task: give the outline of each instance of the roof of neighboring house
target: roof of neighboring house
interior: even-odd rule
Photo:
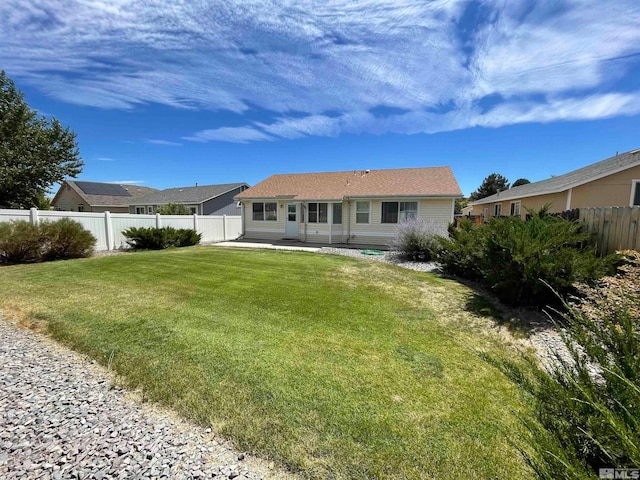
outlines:
[[[419,168],[376,170],[356,170],[336,172],[293,174],[275,174],[236,196],[239,199],[262,198],[283,198],[301,200],[337,200],[345,198],[398,197],[461,197],[462,193],[450,167],[427,167]]]
[[[631,168],[640,165],[640,148],[625,153],[619,154],[604,160],[564,174],[536,182],[515,187],[476,201],[472,205],[484,204],[507,200],[562,192],[567,190]]]
[[[158,191],[137,199],[136,202],[128,202],[132,205],[141,204],[150,205],[162,205],[170,203],[198,204],[219,196],[243,186],[249,186],[245,182],[214,185],[204,185],[200,186],[172,188]]]
[[[100,182],[66,180],[56,194],[52,202],[54,204],[59,194],[67,183],[84,201],[87,205],[96,206],[128,206],[133,198],[145,195],[157,190],[156,189],[141,186]]]

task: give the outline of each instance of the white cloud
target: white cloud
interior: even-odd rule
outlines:
[[[246,143],[249,141],[258,141],[273,140],[273,137],[266,134],[251,127],[223,127],[223,128],[203,130],[195,133],[191,136],[183,137],[185,140],[197,142],[222,141],[237,143]]]
[[[116,160],[115,159],[108,157],[98,157],[94,160],[101,161],[111,162]]]
[[[132,185],[138,185],[146,183],[146,181],[142,180],[123,180],[119,181],[114,181],[104,182],[107,183],[113,184]]]
[[[244,125],[203,130],[183,138],[189,141],[269,141],[314,135],[335,136],[345,133],[410,133],[440,131],[478,125],[495,126],[524,121],[538,122],[600,118],[633,112],[637,94],[623,89],[631,67],[640,65],[640,28],[640,4],[635,0],[561,0],[550,2],[523,0],[486,0],[477,4],[479,15],[464,15],[477,3],[467,0],[437,0],[429,2],[372,0],[285,1],[241,0],[180,2],[121,0],[41,0],[37,2],[6,0],[0,4],[0,64],[16,81],[37,87],[45,94],[66,102],[102,108],[133,109],[142,104],[155,103],[182,109],[230,110],[245,118]],[[478,102],[489,94],[501,99],[488,113],[478,108]],[[255,122],[252,114],[261,109],[272,112],[274,120]],[[381,107],[400,109],[404,113],[374,114]],[[148,140],[160,146],[178,142]]]
[[[171,141],[159,139],[145,139],[144,142],[150,144],[158,145],[163,146],[182,146],[182,143]]]

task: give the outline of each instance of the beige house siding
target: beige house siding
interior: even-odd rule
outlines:
[[[78,204],[85,204],[85,212],[86,211],[91,211],[89,205],[86,205],[85,202],[72,188],[65,184],[61,192],[58,193],[56,201],[54,206],[57,210],[66,211],[78,211]]]
[[[252,201],[247,200],[243,201],[244,225],[245,238],[250,239],[279,240],[285,237],[286,203],[298,203],[298,239],[311,243],[352,243],[378,245],[387,245],[395,238],[397,231],[397,224],[381,224],[382,202],[411,201],[418,201],[418,215],[420,219],[430,224],[436,233],[446,234],[448,224],[453,221],[454,198],[422,199],[408,198],[364,199],[353,199],[343,202],[342,224],[318,223],[306,223],[307,210],[305,202],[291,202],[278,200],[277,221],[252,221]],[[370,201],[369,224],[356,224],[356,201]],[[255,202],[267,202],[271,200],[266,199]],[[325,202],[331,204],[338,202]]]
[[[56,210],[65,211],[79,211],[78,205],[83,204],[84,206],[83,212],[97,212],[102,213],[106,211],[113,213],[129,213],[129,209],[128,206],[92,206],[86,203],[84,199],[72,188],[67,185],[65,185],[60,192],[58,192],[54,207]]]
[[[521,199],[521,215],[524,219],[528,209],[538,210],[546,204],[551,204],[550,212],[555,213],[574,208],[613,207],[623,207],[630,206],[634,180],[640,180],[640,165],[625,170],[573,188],[559,193],[550,194],[527,197]],[[470,215],[484,215],[488,212],[488,217],[494,216],[495,206],[499,202],[502,206],[502,215],[509,215],[510,209],[510,203],[519,199],[475,205]],[[566,201],[570,195],[570,202]]]
[[[252,206],[254,202],[274,202],[274,199],[265,199],[263,200],[256,200],[252,201],[248,200],[242,201],[243,207],[242,209],[244,237],[250,239],[278,240],[285,237],[285,205],[287,202],[280,200],[275,201],[277,204],[277,221],[254,221],[252,218]]]
[[[636,166],[621,172],[607,176],[584,185],[573,188],[571,203],[571,208],[608,207],[618,206],[622,207],[630,206],[633,179],[634,180],[640,179],[640,166]]]
[[[483,215],[488,218],[495,216],[495,205],[501,204],[501,216],[509,216],[511,211],[511,203],[520,202],[520,215],[522,219],[526,218],[527,213],[527,209],[537,211],[547,204],[550,206],[549,211],[553,213],[557,212],[561,212],[566,209],[567,195],[566,191],[561,193],[542,195],[508,200],[478,205],[474,205],[472,215]]]

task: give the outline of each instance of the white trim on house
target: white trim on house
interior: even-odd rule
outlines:
[[[351,236],[375,236],[390,237],[394,237],[398,234],[395,232],[351,232]]]
[[[635,167],[640,166],[640,160],[639,160],[628,165],[611,170],[601,174],[590,177],[588,179],[564,185],[554,189],[545,189],[532,193],[515,196],[511,197],[511,199],[516,198],[518,199],[564,192],[570,189],[616,174]],[[498,197],[493,199],[493,196],[478,200],[470,205],[480,205],[484,204],[510,200],[510,199],[506,199],[502,200]],[[634,153],[638,151],[627,152],[630,153]]]
[[[629,206],[632,207],[634,206],[634,200],[636,193],[636,192],[639,187],[640,183],[640,179],[633,179],[631,180],[632,184]]]
[[[568,189],[567,198],[565,210],[570,210],[571,208],[572,194],[573,188]]]
[[[415,217],[412,217],[416,219],[420,218],[420,201],[418,200],[412,199],[408,201],[404,199],[399,200],[395,200],[384,201],[380,201],[380,224],[385,225],[396,225],[400,223],[406,219],[400,219],[400,203],[416,203]],[[383,222],[383,203],[398,203],[398,217],[396,222]]]
[[[521,216],[521,202],[520,200],[510,201],[510,216]],[[513,207],[517,204],[517,213],[515,212],[516,208]]]
[[[371,225],[372,215],[372,204],[371,200],[355,200],[354,202],[355,214],[355,225]],[[368,220],[365,224],[365,222],[358,222],[358,203],[368,203]],[[359,213],[363,213],[365,212],[361,212]]]

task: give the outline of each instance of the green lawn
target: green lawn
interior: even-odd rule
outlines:
[[[185,416],[213,427],[241,447],[314,478],[502,478],[525,478],[530,474],[510,442],[523,434],[512,411],[524,411],[516,390],[504,377],[477,357],[475,350],[509,355],[511,350],[492,328],[491,320],[473,312],[484,303],[460,283],[379,263],[332,256],[288,251],[255,251],[199,247],[0,268],[0,305],[7,315],[20,313],[44,322],[52,336],[106,364],[112,355],[112,367],[133,387],[142,387],[145,398],[167,404]]]

